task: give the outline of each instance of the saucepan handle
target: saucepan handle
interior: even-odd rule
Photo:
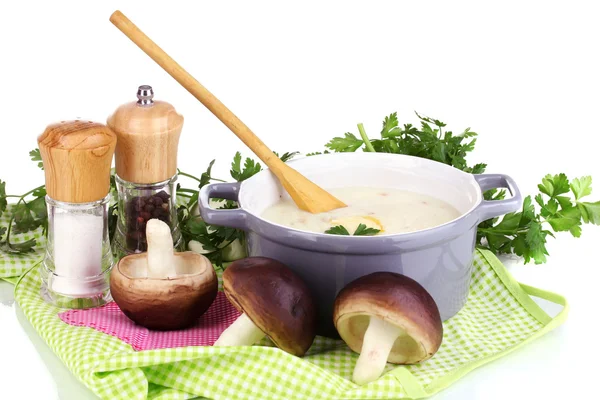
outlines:
[[[473,176],[483,192],[490,189],[497,188],[507,188],[512,195],[509,199],[489,201],[486,200],[482,201],[477,210],[479,216],[479,220],[483,221],[509,213],[518,211],[522,206],[522,196],[514,180],[509,176],[501,174],[474,174]]]
[[[237,201],[239,193],[240,183],[214,183],[202,187],[199,193],[199,207],[201,216],[204,221],[209,224],[236,228],[246,230],[247,226],[248,213],[242,209],[215,209],[210,206],[210,199],[215,198]]]

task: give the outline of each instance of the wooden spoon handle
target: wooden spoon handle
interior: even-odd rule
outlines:
[[[207,89],[174,60],[163,50],[147,36],[132,22],[118,10],[111,15],[110,20],[114,25],[195,97],[234,133],[271,169],[276,173],[285,165],[247,126]]]

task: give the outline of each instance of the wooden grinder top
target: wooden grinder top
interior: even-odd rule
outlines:
[[[117,135],[118,139],[115,155],[116,172],[119,177],[130,182],[142,184],[151,184],[161,182],[169,179],[177,173],[177,159],[178,145],[183,123],[183,117],[177,113],[172,105],[163,101],[153,100],[152,88],[144,85],[138,88],[138,101],[124,104],[118,108],[108,119],[107,124]]]
[[[75,203],[84,203],[97,201],[106,197],[110,189],[110,170],[117,139],[115,134],[105,125],[89,121],[76,120],[50,124],[38,138],[38,143],[44,166],[46,189],[48,195],[53,199],[64,202]]]

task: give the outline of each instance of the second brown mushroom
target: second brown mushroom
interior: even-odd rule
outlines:
[[[436,353],[442,343],[443,327],[438,308],[430,294],[418,283],[412,279],[400,274],[389,272],[376,272],[354,280],[340,291],[334,303],[334,323],[341,337],[353,351],[360,354],[353,372],[353,381],[361,385],[376,380],[383,372],[387,362],[398,364],[413,364],[427,360]]]
[[[223,275],[223,290],[229,300],[242,314],[236,321],[225,330],[213,346],[250,346],[267,336],[282,350],[297,356],[303,356],[311,345],[316,335],[316,308],[310,292],[304,281],[285,265],[276,260],[264,257],[251,257],[235,261],[227,267]]]

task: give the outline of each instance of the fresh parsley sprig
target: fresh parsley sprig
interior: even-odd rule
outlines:
[[[380,139],[368,139],[362,124],[358,124],[360,138],[349,132],[342,137],[335,137],[325,145],[328,149],[334,152],[353,152],[361,148],[366,151],[401,154],[409,155],[438,161],[455,167],[468,173],[483,173],[487,164],[479,163],[470,168],[467,164],[466,155],[475,148],[477,133],[473,132],[468,127],[460,135],[454,135],[451,131],[445,130],[446,124],[438,120],[416,114],[420,122],[420,129],[412,124],[405,124],[400,126],[396,112],[384,118]]]
[[[368,228],[366,225],[361,223],[357,227],[352,236],[372,236],[378,234],[381,230],[373,228]],[[332,227],[324,232],[328,234],[341,235],[345,235],[349,236],[350,234],[348,230],[342,225],[338,225]]]
[[[585,202],[580,199],[591,194],[591,177],[587,176],[569,181],[565,174],[546,175],[538,187],[541,193],[533,197],[529,196],[524,199],[522,212],[506,214],[503,218],[496,218],[484,221],[478,226],[477,243],[479,247],[489,249],[498,254],[508,254],[513,253],[524,258],[525,263],[532,261],[538,264],[544,263],[548,254],[546,246],[548,236],[555,237],[554,233],[569,231],[575,237],[581,236],[581,224],[600,224],[600,202]],[[476,174],[484,173],[487,165],[481,162],[469,167],[466,157],[475,147],[477,134],[468,128],[456,136],[446,128],[446,124],[438,120],[416,114],[420,122],[420,127],[409,124],[400,125],[395,112],[384,118],[379,139],[369,139],[361,124],[358,125],[359,137],[349,132],[342,137],[335,137],[324,146],[334,152],[353,152],[358,150],[411,155],[444,163],[466,172]],[[502,200],[506,195],[505,191],[493,189],[485,192],[483,197],[487,200]],[[566,196],[571,191],[572,197]]]
[[[480,246],[501,254],[508,254],[513,253],[524,258],[525,264],[533,260],[537,265],[546,262],[548,253],[546,246],[547,237],[559,232],[570,232],[573,237],[581,237],[581,225],[589,223],[600,225],[600,202],[586,202],[581,200],[592,193],[592,178],[588,176],[574,179],[570,182],[564,173],[554,175],[546,175],[538,186],[540,193],[534,197],[535,203],[530,195],[524,199],[522,211],[505,215],[500,222],[479,226],[477,239]]]
[[[47,228],[47,213],[45,201],[46,190],[44,186],[40,186],[21,195],[14,195],[6,194],[6,182],[0,180],[0,217],[8,210],[10,217],[7,226],[0,227],[0,250],[9,253],[24,253],[32,251],[36,244],[36,240],[32,239],[19,243],[14,243],[11,239],[11,234],[29,232],[41,227],[45,235]],[[17,202],[8,209],[8,198],[17,198]]]

